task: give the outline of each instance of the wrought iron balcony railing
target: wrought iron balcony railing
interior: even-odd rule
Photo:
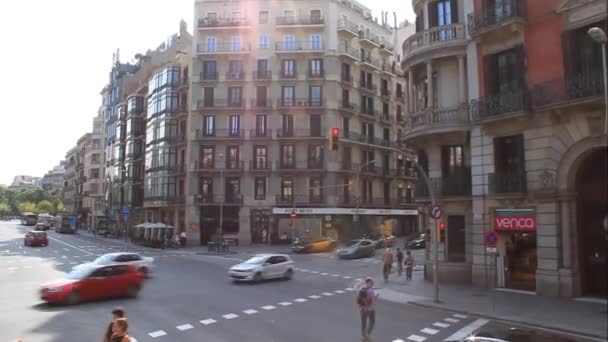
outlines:
[[[514,91],[501,93],[480,98],[475,100],[471,100],[469,109],[473,120],[480,120],[499,116],[505,114],[509,114],[521,112],[525,110],[528,103],[527,92],[522,89]]]
[[[480,31],[488,29],[493,26],[513,18],[527,18],[527,0],[503,0],[499,2],[492,0],[483,0],[482,7],[483,9],[479,12],[472,13],[468,14],[468,29],[471,36],[477,35]]]
[[[499,172],[488,174],[488,190],[490,194],[497,194],[520,193],[526,193],[527,191],[526,174],[523,170],[519,172]]]

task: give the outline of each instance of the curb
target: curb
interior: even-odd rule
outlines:
[[[477,312],[466,310],[460,310],[449,307],[438,305],[421,303],[414,301],[409,301],[408,304],[426,308],[436,309],[450,312],[489,318],[496,321],[524,326],[537,329],[547,330],[593,339],[598,339],[602,341],[606,341],[606,336],[602,336],[591,333],[567,329],[547,325],[535,324],[525,321],[515,320],[493,315],[483,314]]]

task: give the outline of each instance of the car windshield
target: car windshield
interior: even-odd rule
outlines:
[[[113,260],[115,256],[113,255],[108,254],[101,256],[94,260],[93,263],[96,264],[102,264],[111,263]]]
[[[359,244],[361,240],[352,240],[345,246],[353,246]]]
[[[69,279],[73,280],[77,280],[85,278],[90,275],[94,268],[90,267],[81,267],[73,270],[69,273],[67,274],[66,278]]]
[[[253,257],[245,261],[244,264],[260,265],[264,263],[266,259],[267,258],[263,257],[255,256],[257,257]]]

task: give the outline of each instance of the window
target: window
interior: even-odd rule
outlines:
[[[214,168],[214,147],[212,146],[202,146],[200,151],[202,164],[203,168]]]
[[[388,128],[383,128],[383,142],[387,144],[390,140],[390,129]]]
[[[282,76],[287,77],[295,77],[296,73],[296,61],[293,59],[284,59],[282,62]]]
[[[98,194],[99,190],[99,184],[97,183],[92,183],[89,185],[90,195],[94,195]]]
[[[309,61],[309,75],[312,76],[322,76],[323,74],[323,60],[321,59],[313,59]]]
[[[319,10],[312,10],[310,11],[311,21],[314,23],[319,23],[321,20],[321,11]]]
[[[281,166],[284,168],[291,168],[295,167],[295,158],[294,145],[281,145],[281,154],[280,158]]]
[[[349,137],[350,127],[350,119],[347,117],[343,117],[342,124],[342,133],[345,138],[347,138]]]
[[[254,166],[255,169],[266,169],[270,166],[268,165],[267,152],[267,146],[261,145],[256,145],[254,148],[255,163]]]
[[[205,87],[203,97],[204,107],[213,107],[214,105],[214,88],[212,87]]]
[[[255,177],[254,182],[254,196],[256,200],[265,200],[266,196],[266,177]]]
[[[90,178],[93,179],[98,179],[99,177],[100,172],[99,169],[95,168],[96,169],[91,169],[90,172]]]
[[[268,60],[266,59],[258,59],[257,62],[257,67],[258,75],[264,75],[268,70]]]
[[[91,155],[91,163],[94,164],[98,164],[100,161],[100,155],[99,153],[95,153]]]
[[[93,139],[92,142],[92,148],[95,149],[100,149],[101,147],[101,140],[99,139]]]
[[[256,136],[266,136],[267,132],[267,115],[265,114],[260,114],[256,115],[256,124],[255,122],[256,128]]]
[[[352,166],[352,149],[350,146],[346,146],[342,148],[342,166],[343,170],[351,170]]]
[[[281,135],[284,136],[293,136],[294,130],[294,120],[293,115],[286,114],[282,114],[282,130]]]
[[[227,157],[226,168],[229,169],[239,169],[240,159],[239,146],[228,146],[227,149],[227,153],[226,151]]]
[[[310,117],[310,136],[318,137],[322,136],[321,127],[321,115],[317,114],[311,114]]]
[[[465,217],[461,215],[448,215],[447,220],[446,232],[447,246],[447,253],[448,261],[455,262],[463,262],[466,260],[465,245],[466,241],[465,234]]]
[[[293,199],[294,191],[294,182],[292,178],[283,178],[281,181],[281,199],[284,201],[290,201]]]
[[[310,40],[311,47],[310,45],[311,50],[322,50],[322,47],[321,36],[317,34],[315,34],[310,36],[311,42]]]
[[[309,145],[308,148],[308,167],[314,169],[319,169],[323,167],[323,149],[322,145],[318,144],[313,144],[315,145]]]
[[[206,51],[209,52],[216,52],[217,50],[217,41],[215,37],[207,37],[206,44]]]
[[[204,61],[203,64],[203,79],[207,80],[212,79],[216,79],[217,77],[217,62],[215,61]]]
[[[310,106],[321,106],[322,104],[322,86],[314,85],[309,87],[309,98]]]
[[[204,202],[212,202],[213,194],[213,179],[211,178],[201,178],[200,181],[200,194]]]
[[[351,108],[350,101],[350,93],[348,89],[343,89],[342,92],[342,107],[345,108]]]
[[[283,38],[283,49],[286,50],[295,50],[296,46],[295,41],[295,37],[292,35],[285,35]]]
[[[462,170],[464,167],[464,157],[463,146],[442,146],[442,175],[444,178],[447,176],[456,174],[463,171]]]
[[[211,115],[207,115],[203,116],[203,135],[206,136],[214,136],[215,134],[215,116]]]
[[[522,133],[518,135],[494,138],[494,148],[495,170],[494,179],[490,181],[490,186],[495,193],[524,192],[526,189],[526,178],[524,152],[524,143]]]
[[[295,87],[291,86],[283,86],[281,89],[281,102],[283,106],[294,106],[295,102],[294,93],[295,95]]]
[[[237,52],[241,50],[241,37],[239,36],[232,36],[231,39],[231,51],[233,51]]]
[[[261,35],[259,39],[259,49],[269,49],[270,47],[270,41],[268,36],[264,35]]]
[[[370,203],[372,202],[373,194],[373,183],[371,180],[367,179],[362,179],[361,182],[361,186],[362,192],[361,196],[364,203]]]
[[[256,88],[256,105],[259,107],[266,107],[268,103],[267,102],[267,87],[265,86],[259,86],[257,87]]]
[[[226,178],[225,189],[225,197],[226,201],[230,202],[234,202],[240,195],[240,179],[237,177],[228,177],[230,178]]]
[[[309,202],[321,202],[322,200],[322,178],[318,176],[314,177],[310,177],[309,180],[309,195],[310,197]]]
[[[268,24],[269,16],[269,12],[267,11],[259,11],[259,18],[258,23],[261,24]]]
[[[228,90],[228,101],[230,106],[236,106],[240,107],[242,104],[242,88],[240,87],[229,87]]]
[[[232,136],[240,136],[240,116],[238,115],[231,115],[229,119],[229,135]]]
[[[486,89],[488,95],[492,95],[510,93],[521,89],[523,82],[524,58],[522,45],[493,55],[488,55],[484,57],[484,62]]]
[[[242,67],[241,61],[235,60],[233,60],[229,62],[229,72],[230,78],[235,79],[241,79]]]
[[[389,109],[389,104],[384,102],[383,103],[383,118],[387,120],[389,119],[389,114],[390,116]]]

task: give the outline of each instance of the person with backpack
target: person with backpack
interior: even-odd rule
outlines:
[[[406,280],[411,280],[412,278],[412,274],[413,268],[415,265],[415,261],[410,251],[407,251],[406,254],[407,255],[404,262],[404,265],[406,269]]]
[[[369,341],[371,333],[373,330],[375,323],[375,308],[374,303],[379,294],[376,293],[373,289],[373,280],[369,277],[365,279],[365,284],[358,292],[357,299],[357,303],[359,307],[360,312],[361,324],[361,328],[362,336],[364,341]]]
[[[398,276],[401,276],[402,274],[403,269],[404,255],[400,248],[397,248],[397,252],[396,254],[397,258],[398,272]]]

